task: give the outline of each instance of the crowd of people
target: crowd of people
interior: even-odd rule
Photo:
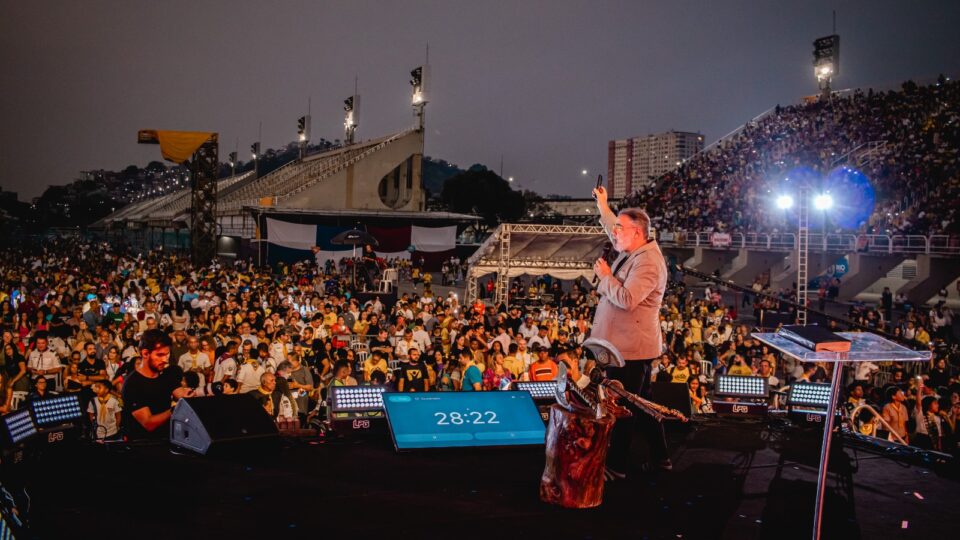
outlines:
[[[863,144],[879,142],[874,155],[863,163],[863,172],[874,187],[877,205],[854,226],[864,233],[936,235],[960,233],[956,204],[960,193],[960,163],[956,149],[960,146],[960,84],[943,77],[935,83],[921,87],[909,81],[896,91],[854,91],[837,95],[830,99],[783,107],[779,106],[707,152],[700,153],[631,196],[624,206],[646,206],[658,231],[780,232],[791,229],[782,211],[776,210],[771,194],[781,193],[783,178],[791,171],[804,166],[822,177],[838,165],[860,166],[840,159]]]
[[[480,299],[463,305],[455,293],[437,297],[423,282],[415,292],[400,294],[394,306],[384,305],[377,297],[360,303],[351,287],[351,276],[308,262],[257,268],[246,261],[195,268],[184,258],[159,252],[135,256],[102,243],[48,244],[39,252],[12,252],[0,262],[2,346],[3,413],[25,400],[43,399],[58,392],[79,393],[96,438],[118,437],[133,418],[125,413],[124,385],[144,361],[142,336],[159,332],[170,344],[169,366],[164,369],[181,395],[251,393],[275,419],[303,424],[326,417],[324,402],[329,386],[368,384],[386,385],[398,391],[497,391],[519,380],[554,380],[561,362],[577,371],[587,359],[581,343],[589,336],[598,296],[584,280],[562,283],[547,276],[514,278],[509,287],[515,303],[495,306]],[[799,381],[827,381],[830,366],[796,363],[750,337],[749,313],[740,313],[728,294],[716,287],[688,288],[681,279],[671,279],[660,316],[665,352],[653,368],[654,380],[686,385],[694,413],[710,413],[713,385],[717,374],[763,376],[774,390]],[[941,433],[942,437],[929,445],[951,449],[960,403],[952,314],[943,306],[903,313],[891,302],[872,308],[853,306],[850,319],[935,351],[932,364],[917,371],[905,366],[862,364],[848,374],[850,399],[868,402],[906,436],[927,445],[920,431]],[[894,413],[902,400],[910,412],[918,395],[924,415],[905,415],[909,428]],[[770,300],[759,295],[753,299],[756,310]]]

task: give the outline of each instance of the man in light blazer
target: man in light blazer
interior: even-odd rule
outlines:
[[[594,318],[591,337],[607,340],[619,350],[626,363],[624,368],[607,368],[608,377],[621,382],[627,390],[649,399],[651,363],[662,354],[663,344],[659,322],[659,313],[666,287],[668,273],[663,256],[655,240],[649,238],[650,218],[641,208],[626,208],[615,215],[608,205],[606,189],[599,187],[593,191],[600,214],[600,221],[619,255],[611,266],[602,258],[595,263],[594,270],[599,280],[597,290],[601,297]],[[665,470],[673,467],[668,457],[662,425],[643,412],[635,411],[632,419],[619,419],[615,427],[607,462],[608,478],[623,478],[627,467],[630,444],[634,427],[638,423],[650,446],[651,460]]]

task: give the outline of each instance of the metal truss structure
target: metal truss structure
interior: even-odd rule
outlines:
[[[466,302],[472,302],[479,296],[477,281],[479,277],[491,272],[496,272],[495,303],[509,304],[509,276],[518,272],[528,274],[538,274],[547,273],[551,270],[571,270],[588,271],[592,270],[595,257],[585,256],[586,252],[579,256],[523,257],[511,252],[513,235],[522,234],[529,235],[600,236],[606,238],[603,227],[580,225],[530,224],[500,224],[497,229],[468,260],[469,268],[465,298]]]
[[[194,265],[204,266],[216,257],[217,235],[217,208],[218,141],[216,135],[199,147],[193,156],[190,164],[192,172],[191,177],[191,257]]]

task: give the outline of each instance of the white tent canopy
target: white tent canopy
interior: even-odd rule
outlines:
[[[593,264],[601,255],[608,239],[602,228],[597,226],[546,225],[537,224],[502,224],[497,229],[468,260],[469,268],[466,300],[471,301],[477,297],[477,279],[491,273],[497,273],[496,302],[509,302],[507,296],[509,279],[521,275],[549,275],[557,279],[594,278]]]

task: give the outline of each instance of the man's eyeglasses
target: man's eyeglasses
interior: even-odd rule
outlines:
[[[637,229],[640,227],[632,226],[625,226],[619,223],[617,223],[613,225],[612,230],[615,234],[621,232],[626,229]]]

